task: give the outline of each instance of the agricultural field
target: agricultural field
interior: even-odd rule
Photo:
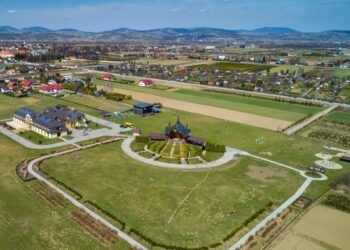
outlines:
[[[183,171],[155,168],[129,159],[121,150],[119,142],[57,158],[53,158],[42,163],[41,168],[51,176],[82,194],[84,200],[91,200],[126,223],[127,230],[135,229],[154,240],[166,244],[193,247],[209,245],[220,241],[228,234],[242,223],[258,210],[266,206],[269,201],[273,201],[275,207],[293,193],[302,182],[302,178],[292,172],[249,158],[242,158],[238,161],[230,163],[218,169],[193,171]],[[182,199],[201,181],[204,181],[183,204],[175,215],[170,219],[172,214]],[[70,170],[74,161],[74,173]],[[260,171],[265,173],[260,177]],[[282,182],[287,185],[280,185]],[[99,155],[98,159],[94,155]],[[260,169],[256,173],[256,168]]]
[[[78,95],[72,95],[65,97],[60,98],[60,100],[65,100],[79,104],[85,106],[87,106],[102,110],[109,112],[116,112],[130,109],[133,106],[124,103],[112,101],[110,100],[106,100],[102,98],[98,98],[91,96],[86,95],[82,95],[76,94]]]
[[[333,76],[336,77],[341,78],[345,77],[349,77],[350,75],[350,69],[337,69],[333,72]]]
[[[348,233],[350,229],[350,215],[344,212],[323,206],[316,206],[306,213],[288,232],[278,244],[269,249],[276,250],[291,250],[318,249],[322,250],[331,249],[348,249],[349,243]]]
[[[149,59],[145,59],[143,58],[141,59],[136,60],[137,63],[148,63],[152,65],[156,65],[171,66],[175,65],[176,66],[187,67],[195,65],[204,65],[213,63],[211,61],[197,60],[192,60],[188,59],[184,60],[175,60]]]
[[[276,102],[272,100],[268,100],[243,97],[229,94],[213,93],[202,91],[180,89],[182,90],[169,91],[165,91],[154,89],[122,84],[113,82],[113,86],[117,88],[122,89],[141,92],[182,101],[193,102],[193,103],[209,105],[215,107],[238,111],[246,113],[270,117],[287,121],[297,121],[305,117],[316,113],[322,110],[322,107],[314,107],[280,102]],[[94,83],[100,86],[106,85],[105,81],[95,79]]]
[[[249,64],[243,63],[234,63],[222,62],[218,62],[220,63],[216,63],[208,65],[195,65],[191,67],[195,67],[205,69],[209,69],[228,70],[247,71],[258,72],[263,71],[274,68],[274,66],[266,65]]]
[[[0,246],[6,246],[6,249],[64,249],[68,246],[74,249],[105,249],[104,246],[87,234],[85,234],[83,229],[75,224],[68,216],[68,212],[74,210],[69,204],[66,208],[56,207],[44,199],[33,189],[37,181],[29,183],[23,183],[15,174],[15,168],[17,164],[23,160],[31,158],[50,151],[28,150],[6,137],[0,134],[0,155],[5,157],[0,157],[0,170],[1,174],[0,179],[0,225]],[[119,239],[109,249],[127,250],[129,248],[128,244]]]
[[[350,122],[350,112],[344,112],[337,111],[329,113],[326,117],[326,119],[330,120],[341,121]]]
[[[350,88],[348,87],[349,88],[344,88],[338,95],[342,100],[343,101],[349,103],[350,103]]]
[[[305,73],[310,71],[314,69],[316,67],[312,66],[304,66],[286,65],[278,65],[278,66],[271,69],[270,72],[271,73],[280,73],[282,71],[286,72],[287,70],[291,73],[293,73],[295,71],[297,73],[303,72]]]
[[[331,113],[319,120],[309,126],[300,132],[302,136],[318,139],[326,141],[330,144],[334,144],[340,146],[350,147],[350,113],[344,112],[336,111]]]

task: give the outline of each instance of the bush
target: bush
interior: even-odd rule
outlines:
[[[135,139],[136,142],[144,143],[148,143],[149,141],[149,137],[147,136],[137,136]]]
[[[207,142],[205,146],[205,149],[208,151],[214,152],[225,153],[226,151],[226,150],[224,145],[216,144],[213,143]]]
[[[345,212],[350,213],[350,198],[346,197],[342,195],[328,195],[325,200],[322,201],[322,204]]]

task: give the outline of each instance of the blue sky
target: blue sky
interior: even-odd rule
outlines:
[[[123,27],[141,29],[146,29],[170,27],[214,27],[232,29],[252,29],[267,26],[289,27],[302,31],[319,31],[333,29],[350,30],[350,0],[88,0],[0,0],[0,25],[9,25],[20,28],[31,26],[42,26],[55,29],[64,28],[74,28],[87,31],[96,31],[109,30]]]

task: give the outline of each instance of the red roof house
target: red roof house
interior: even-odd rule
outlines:
[[[39,91],[43,93],[55,93],[59,92],[63,90],[62,86],[58,84],[52,84],[48,85],[44,85],[39,88]]]
[[[112,79],[114,77],[110,74],[104,74],[103,77],[104,80],[108,80],[108,81]]]
[[[139,86],[140,86],[144,87],[149,86],[153,84],[153,81],[150,79],[144,79],[139,82]]]
[[[28,81],[23,81],[22,84],[23,87],[26,88],[30,88],[32,86],[32,82]]]

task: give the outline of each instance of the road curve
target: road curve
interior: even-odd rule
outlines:
[[[34,177],[48,185],[51,188],[60,194],[74,205],[79,208],[83,210],[87,213],[92,217],[100,222],[112,230],[117,232],[118,236],[128,242],[132,246],[136,247],[137,249],[144,250],[148,249],[135,240],[110,223],[106,220],[93,211],[88,208],[68,194],[47,180],[42,176],[35,172],[33,168],[35,164],[41,161],[49,158],[58,156],[69,153],[81,150],[78,148],[74,149],[68,150],[40,157],[32,161],[28,165],[28,172],[34,176]]]

